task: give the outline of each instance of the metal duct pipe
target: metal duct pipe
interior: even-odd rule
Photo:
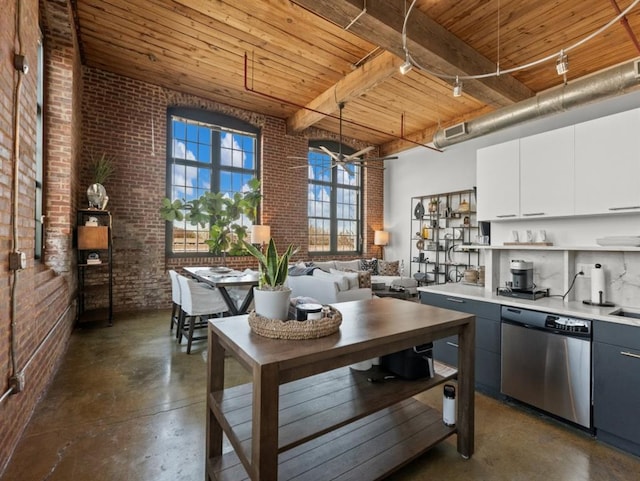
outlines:
[[[504,108],[462,124],[439,130],[434,134],[433,141],[435,147],[440,149],[458,143],[485,135],[524,122],[561,112],[599,100],[624,94],[637,89],[640,85],[640,60],[635,60],[601,72],[546,91],[526,100]],[[455,133],[447,135],[448,130]]]

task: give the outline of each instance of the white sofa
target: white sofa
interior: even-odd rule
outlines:
[[[288,275],[287,284],[292,290],[291,297],[301,297],[312,298],[323,304],[356,300],[371,298],[376,292],[369,287],[359,287],[357,272],[362,270],[360,260],[356,259],[349,261],[341,261],[337,260],[313,262],[313,267],[318,267],[309,275]],[[417,284],[415,280],[407,277],[383,275],[371,275],[371,283],[383,283],[388,287],[392,285],[401,286],[413,294],[417,293]],[[299,271],[305,270],[306,265],[300,264],[296,266]]]
[[[298,297],[312,298],[323,304],[328,304],[365,299],[369,299],[373,296],[371,288],[344,288],[342,282],[328,278],[323,278],[316,276],[309,275],[293,276],[289,275],[287,279],[287,285],[292,289],[291,298]]]

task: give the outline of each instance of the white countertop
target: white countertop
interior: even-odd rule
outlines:
[[[494,303],[502,305],[541,311],[550,313],[587,319],[604,321],[640,327],[640,319],[609,315],[614,311],[621,308],[627,309],[633,312],[639,312],[639,309],[625,306],[603,307],[586,305],[581,301],[573,301],[565,302],[559,297],[546,297],[536,300],[528,300],[503,296],[485,291],[484,287],[461,284],[448,283],[450,284],[432,285],[418,287],[418,291],[447,295],[474,300]]]

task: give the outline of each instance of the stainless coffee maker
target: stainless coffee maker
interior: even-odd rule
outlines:
[[[511,260],[510,267],[510,271],[512,275],[512,289],[518,291],[532,291],[534,286],[533,279],[533,262],[521,260]]]

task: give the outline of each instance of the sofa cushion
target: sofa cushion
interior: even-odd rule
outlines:
[[[313,277],[323,278],[324,279],[328,279],[334,282],[338,288],[339,291],[344,291],[349,290],[349,281],[346,276],[342,275],[337,275],[326,272],[321,269],[316,269],[313,273]]]
[[[334,275],[343,276],[348,280],[349,285],[349,289],[355,288],[359,288],[359,281],[358,274],[354,272],[348,272],[340,270],[334,269],[330,269],[330,273]]]
[[[378,270],[377,274],[384,276],[400,276],[399,267],[399,260],[393,261],[389,261],[379,260],[377,264],[378,264]]]
[[[367,271],[371,273],[371,275],[376,275],[378,274],[378,270],[377,259],[373,258],[375,259],[361,259],[360,262],[360,270]]]
[[[358,271],[360,268],[360,262],[359,258],[354,260],[346,261],[335,261],[335,268],[340,271]]]
[[[318,267],[324,271],[325,272],[329,273],[331,268],[336,268],[335,263],[336,262],[332,260],[330,261],[313,261],[312,264],[314,267]]]

